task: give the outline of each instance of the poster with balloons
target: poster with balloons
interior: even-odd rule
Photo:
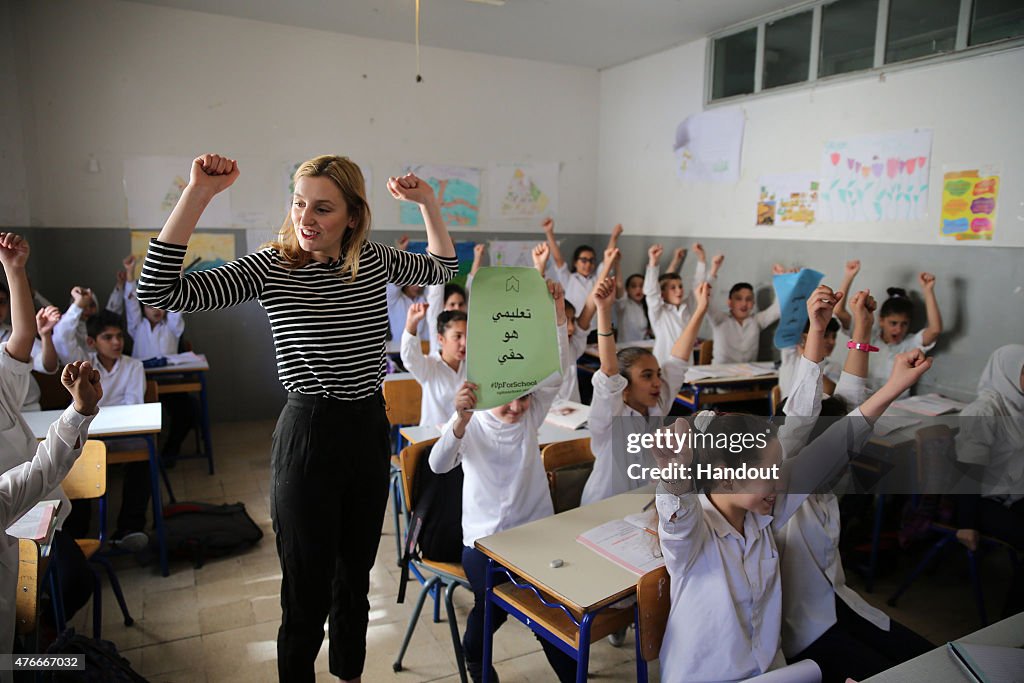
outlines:
[[[932,130],[916,130],[868,135],[829,141],[825,144],[821,166],[818,220],[826,222],[866,222],[919,220],[927,215]]]

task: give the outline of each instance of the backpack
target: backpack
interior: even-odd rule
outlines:
[[[201,567],[207,558],[227,555],[254,546],[263,536],[263,532],[247,513],[243,503],[225,504],[218,505],[199,502],[183,502],[165,505],[163,513],[168,552],[191,559],[197,568]]]
[[[93,639],[76,633],[73,628],[67,628],[47,650],[47,655],[55,656],[77,654],[84,655],[85,669],[45,672],[42,679],[48,683],[148,683],[146,679],[133,670],[129,661],[119,654],[114,644],[110,641]]]
[[[439,562],[461,562],[463,548],[462,537],[462,502],[463,472],[461,464],[445,474],[434,473],[429,466],[429,447],[424,452],[419,460],[412,484],[413,496],[417,503],[410,513],[404,553],[401,561],[402,577],[399,587],[398,603],[404,602],[405,589],[411,561],[423,558]]]

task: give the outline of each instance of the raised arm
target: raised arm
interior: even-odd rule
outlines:
[[[417,335],[420,324],[429,310],[429,305],[421,302],[410,305],[407,312],[407,318],[400,344],[400,356],[403,364],[420,383],[431,379],[429,371],[430,365],[423,353],[421,342]]]
[[[687,249],[685,248],[679,247],[674,250],[672,256],[667,272],[678,273],[680,269],[685,261],[687,253]]]
[[[577,325],[583,330],[589,330],[597,311],[596,302],[594,296],[599,283],[607,278],[616,282],[616,293],[617,291],[619,278],[615,278],[612,274],[617,268],[621,256],[618,248],[605,249],[602,271],[598,276],[597,281],[585,301],[582,310],[577,313]]]
[[[809,329],[807,339],[804,348],[804,357],[816,364],[821,362],[825,358],[824,343],[824,337],[827,326],[831,319],[834,307],[844,298],[842,291],[836,292],[826,285],[819,285],[812,293],[808,299],[807,306],[809,321]]]
[[[671,351],[672,356],[681,360],[689,361],[692,356],[694,346],[702,323],[709,306],[711,288],[709,283],[703,282],[694,290],[695,309],[691,318],[673,345]]]
[[[927,319],[927,327],[922,331],[922,336],[925,346],[930,346],[936,342],[943,329],[943,324],[941,314],[934,291],[935,277],[932,273],[923,272],[918,275],[923,290],[926,307]]]
[[[572,356],[567,331],[567,317],[565,309],[564,289],[558,281],[548,280],[546,284],[554,305],[556,324],[556,332],[560,365],[560,370],[563,376],[569,371],[572,365],[577,359]],[[540,385],[534,388],[528,412],[537,428],[541,425],[556,398],[560,388],[560,383],[551,383]]]
[[[231,186],[239,176],[239,169],[235,160],[217,154],[205,154],[194,159],[190,171],[190,180],[157,238],[161,242],[177,245],[186,245],[191,237],[203,212],[216,195]]]
[[[454,407],[455,411],[446,425],[442,428],[441,435],[431,450],[429,457],[430,469],[436,473],[445,473],[451,471],[461,461],[460,452],[461,443],[473,416],[472,410],[476,407],[476,397],[475,392],[478,387],[474,383],[464,382],[456,393]]]
[[[921,349],[915,349],[906,353],[898,354],[894,359],[892,373],[886,383],[860,406],[860,412],[873,424],[876,419],[882,415],[892,402],[898,398],[905,391],[916,384],[920,377],[929,370],[933,362],[932,358],[927,358]]]
[[[455,258],[456,253],[454,244],[441,215],[440,206],[433,189],[427,182],[410,173],[404,176],[389,178],[387,185],[389,191],[395,199],[413,202],[418,205],[425,224],[427,236],[427,251],[442,258]]]
[[[664,305],[658,280],[659,276],[659,263],[664,248],[659,244],[653,244],[648,250],[648,262],[645,274],[643,289],[648,308],[648,313],[652,326],[663,313]]]
[[[593,298],[596,304],[597,314],[597,322],[598,348],[601,372],[608,377],[615,377],[619,371],[616,346],[612,325],[611,307],[614,300],[614,282],[608,278],[598,281],[593,292]]]
[[[616,224],[612,231],[605,251],[607,252],[617,248],[617,242],[619,238],[623,233],[623,226],[620,224]]]
[[[33,304],[32,293],[25,268],[28,260],[30,251],[28,243],[23,237],[11,233],[0,233],[0,259],[7,277],[10,294],[11,316],[12,331],[6,346],[7,352],[13,359],[27,363],[31,358],[31,354],[36,332],[35,310]]]
[[[481,242],[482,243],[476,243],[473,250],[474,256],[473,261],[469,275],[469,278],[474,278],[482,264],[483,258],[486,248],[486,244]]]
[[[859,260],[854,259],[846,262],[845,266],[843,279],[840,287],[840,291],[847,292],[851,291],[852,284],[854,279],[859,272],[861,265]],[[848,312],[846,301],[840,301],[834,311],[834,315],[840,322],[844,330],[850,330],[852,320],[850,312]]]
[[[129,334],[135,336],[139,327],[146,322],[143,317],[139,302],[137,298],[135,282],[131,281],[126,281],[123,289],[125,321]]]
[[[853,326],[851,337],[854,347],[849,348],[841,375],[832,394],[841,399],[848,405],[860,405],[866,398],[866,379],[868,375],[870,353],[868,349],[870,344],[876,302],[868,290],[856,292],[850,299],[849,307]]]
[[[42,356],[40,365],[43,371],[49,374],[56,372],[59,362],[58,355],[53,340],[53,330],[61,316],[59,309],[55,306],[50,305],[38,311],[36,315],[36,326],[41,342]]]
[[[550,251],[550,247],[545,241],[536,245],[531,252],[532,260],[535,268],[543,278],[545,274]]]
[[[566,265],[562,255],[554,233],[554,222],[552,218],[546,218],[542,225],[551,256],[557,268],[561,269]]]

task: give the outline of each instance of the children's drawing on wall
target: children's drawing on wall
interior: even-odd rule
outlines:
[[[928,129],[868,135],[826,142],[821,167],[819,220],[834,222],[859,222],[917,220],[925,217],[927,213],[932,132]]]
[[[559,163],[491,163],[488,167],[489,213],[494,219],[537,218],[556,214],[558,207],[558,195]]]
[[[183,269],[184,273],[206,270],[218,267],[236,258],[235,235],[230,233],[195,232],[190,239],[187,248]],[[136,258],[134,278],[139,277],[150,239],[157,237],[159,231],[142,231],[132,230],[131,235],[131,252]]]
[[[123,184],[127,207],[129,227],[136,229],[158,229],[163,226],[188,183],[188,176],[181,170],[190,168],[193,159],[185,157],[144,156],[125,159]],[[200,217],[198,228],[228,228],[234,226],[230,201],[230,189],[217,195]]]
[[[945,241],[993,240],[995,224],[997,199],[999,188],[999,174],[997,170],[990,167],[965,170],[946,170],[943,180],[942,203],[940,217],[940,238]]]
[[[756,226],[805,226],[815,222],[819,192],[819,183],[815,173],[795,173],[764,176],[759,179],[759,191],[756,216]]]
[[[736,182],[739,178],[745,117],[742,108],[717,109],[688,116],[677,128],[673,149],[677,174],[682,180],[690,182]]]
[[[481,172],[478,168],[444,165],[410,165],[403,168],[401,174],[413,173],[430,184],[438,198],[444,220],[449,227],[472,226],[478,225],[481,181]],[[418,205],[410,202],[401,202],[400,207],[400,224],[405,225],[423,225],[423,221]]]

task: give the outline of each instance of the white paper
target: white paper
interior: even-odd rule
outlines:
[[[891,403],[893,407],[928,416],[936,416],[952,412],[957,412],[963,409],[967,404],[934,393],[909,397]]]
[[[918,220],[927,216],[932,134],[931,130],[914,130],[891,133],[868,135],[829,141],[824,146],[821,164],[818,220],[832,222],[854,222]]]
[[[556,400],[550,409],[546,418],[545,422],[565,429],[576,430],[585,424],[589,418],[590,406],[566,400]]]
[[[745,118],[741,108],[711,110],[688,116],[677,128],[673,149],[677,174],[682,180],[690,182],[724,182],[735,183],[740,177],[741,155]]]
[[[757,362],[753,363],[733,363],[692,366],[686,371],[685,382],[693,382],[706,379],[717,379],[755,377],[767,376],[777,373],[772,362]]]
[[[820,683],[822,676],[820,668],[813,660],[803,660],[793,664],[777,669],[746,680],[746,683]]]
[[[33,540],[38,542],[47,541],[54,526],[61,500],[45,500],[38,503],[10,526],[5,530],[11,537]]]
[[[609,521],[578,536],[577,541],[618,565],[638,575],[645,574],[664,565],[658,538],[647,529],[639,527],[623,519]]]
[[[552,163],[491,163],[488,167],[488,197],[490,217],[497,219],[536,218],[556,215],[558,208],[559,163]]]
[[[124,160],[124,177],[123,182],[128,211],[128,225],[134,229],[158,229],[162,228],[181,195],[188,182],[193,159],[185,157],[170,157],[149,156],[132,158]],[[230,188],[216,195],[203,212],[197,224],[198,228],[229,228],[233,226],[230,198]]]

